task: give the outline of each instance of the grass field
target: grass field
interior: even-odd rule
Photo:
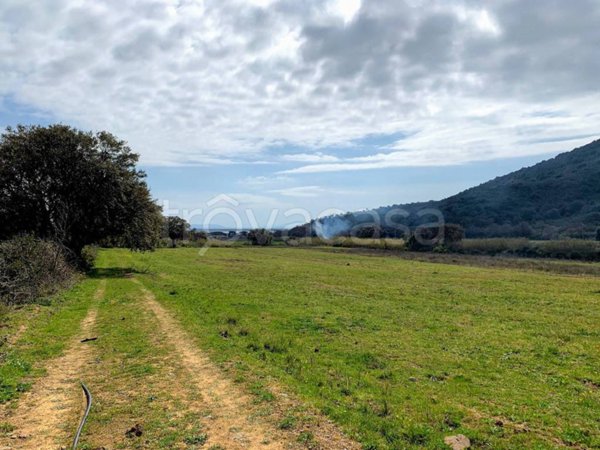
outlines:
[[[135,267],[155,274],[141,277],[164,304],[175,311],[179,319],[217,359],[256,376],[271,376],[320,408],[370,447],[441,446],[443,435],[462,432],[479,446],[542,447],[560,443],[599,446],[600,386],[600,280],[410,262],[394,259],[327,253],[309,250],[267,249],[213,249],[201,258],[194,250],[162,251],[150,256],[113,251],[102,254],[103,267]]]
[[[12,357],[32,366],[60,351],[61,343],[68,338],[68,325],[84,316],[92,292],[102,278],[107,280],[106,298],[98,305],[98,343],[94,346],[105,366],[95,386],[97,390],[127,392],[144,382],[155,395],[163,395],[170,408],[148,407],[147,395],[112,407],[110,394],[91,416],[87,431],[89,449],[99,446],[109,423],[148,419],[151,448],[173,448],[175,442],[202,442],[202,425],[188,416],[168,413],[184,401],[164,383],[171,350],[152,334],[156,326],[140,302],[138,279],[175,318],[229,378],[254,395],[258,403],[267,404],[287,391],[304,404],[325,414],[367,449],[445,448],[445,436],[464,434],[470,438],[473,448],[600,448],[600,278],[500,268],[471,267],[319,249],[245,248],[214,248],[201,257],[196,249],[163,249],[147,255],[120,250],[102,250],[94,276],[71,291],[48,318],[37,319],[35,323],[0,368],[3,400],[16,396],[25,375],[35,375],[37,371],[10,369]],[[281,429],[299,428],[305,419],[302,409],[289,409],[279,423]],[[311,434],[301,432],[297,441],[311,448]],[[39,344],[51,336],[55,343],[47,349]],[[99,372],[88,372],[88,380]]]

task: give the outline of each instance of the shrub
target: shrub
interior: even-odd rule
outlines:
[[[304,224],[306,225],[301,225],[291,228],[287,233],[288,237],[293,238],[308,238],[312,236],[313,236],[313,232],[311,224]]]
[[[61,247],[54,243],[29,236],[22,236],[0,243],[0,302],[9,305],[30,303],[55,293],[66,286],[73,278],[75,273],[68,263]]]
[[[596,231],[596,241],[600,241],[600,229],[599,227]]]
[[[264,229],[256,229],[248,232],[248,239],[253,245],[264,246],[268,246],[272,244],[272,237],[273,239],[272,233]]]
[[[98,247],[94,246],[85,246],[82,250],[81,255],[81,259],[82,269],[89,270],[93,268],[96,259],[98,254]]]
[[[206,232],[200,230],[192,229],[189,233],[189,237],[190,241],[195,242],[199,242],[203,244],[207,241],[208,237]]]
[[[382,232],[381,228],[377,226],[373,226],[369,225],[370,226],[361,226],[352,230],[352,237],[363,239],[377,239],[382,236]]]
[[[452,224],[444,224],[446,225],[433,226],[429,227],[423,226],[417,227],[408,240],[406,244],[407,249],[413,251],[428,251],[442,245],[448,248],[454,247],[461,242],[465,235],[464,229],[460,225]]]

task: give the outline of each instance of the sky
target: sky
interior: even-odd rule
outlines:
[[[235,209],[244,225],[290,225],[321,214],[441,198],[600,138],[600,0],[162,0],[142,1],[90,0],[1,0],[0,5],[0,125],[64,123],[86,130],[106,130],[127,141],[138,154],[153,195],[169,214],[186,215],[196,225],[208,219],[228,226],[235,220],[223,210]]]

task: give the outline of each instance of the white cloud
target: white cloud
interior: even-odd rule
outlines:
[[[275,144],[285,142],[303,151],[297,155],[285,153],[272,159],[303,164],[291,172],[309,172],[413,165],[450,164],[567,149],[582,139],[549,141],[597,133],[599,94],[600,3],[594,0],[571,0],[474,2],[470,0],[326,0],[191,0],[116,3],[112,0],[3,0],[0,4],[0,94],[84,128],[107,129],[128,140],[145,164],[229,164],[239,161],[264,161]],[[373,155],[365,160],[325,154],[325,147],[350,145],[353,140],[377,133],[390,134],[406,130],[419,133],[394,145],[391,152]],[[554,121],[548,117],[526,118],[533,111],[562,111],[565,116]]]
[[[322,187],[318,186],[298,186],[300,187],[295,187],[273,190],[269,192],[280,194],[284,196],[291,197],[300,197],[305,198],[317,197],[323,195],[326,191]]]
[[[328,4],[328,10],[332,13],[341,17],[345,23],[349,22],[355,17],[359,10],[362,4],[362,0],[335,0]]]
[[[247,187],[254,188],[262,188],[289,182],[291,181],[291,177],[283,175],[276,175],[272,176],[252,176],[244,178],[239,181],[239,184]]]
[[[324,154],[320,152],[316,152],[314,153],[285,154],[281,156],[281,159],[285,161],[298,162],[313,163],[330,162],[334,162],[340,160],[336,156]]]
[[[467,114],[470,121],[470,127],[462,128],[465,110],[459,115],[446,113],[446,122],[441,126],[435,118],[423,121],[423,129],[394,144],[385,151],[366,156],[340,159],[332,163],[315,161],[299,167],[283,171],[281,173],[291,174],[365,170],[397,167],[442,166],[462,164],[466,161],[481,161],[497,159],[512,155],[529,156],[554,153],[580,146],[600,137],[600,132],[591,124],[600,122],[600,116],[594,101],[564,102],[565,111],[557,113],[536,109],[535,105],[522,105],[521,114],[515,114],[508,104],[505,108],[486,109],[475,105],[472,114]],[[576,104],[579,109],[578,116],[565,112],[576,108]],[[588,120],[582,121],[582,116]]]

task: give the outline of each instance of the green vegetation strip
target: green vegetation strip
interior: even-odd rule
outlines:
[[[465,433],[478,448],[551,448],[567,446],[600,447],[600,377],[600,279],[511,270],[468,267],[302,249],[258,248],[218,248],[201,257],[196,249],[161,250],[147,256],[119,250],[101,251],[99,272],[110,273],[136,269],[144,283],[211,355],[240,378],[253,379],[268,389],[270,380],[283,384],[339,423],[368,449],[407,448],[444,448],[443,437]],[[293,417],[280,426],[293,427]]]
[[[93,279],[88,279],[63,294],[56,296],[50,301],[43,305],[29,305],[17,310],[5,310],[6,314],[3,318],[4,325],[13,331],[13,335],[18,332],[20,326],[25,327],[17,342],[11,344],[5,343],[0,349],[0,404],[18,397],[19,393],[28,389],[33,379],[44,374],[44,365],[48,360],[61,354],[72,337],[78,332],[81,323],[87,312],[99,282]]]

